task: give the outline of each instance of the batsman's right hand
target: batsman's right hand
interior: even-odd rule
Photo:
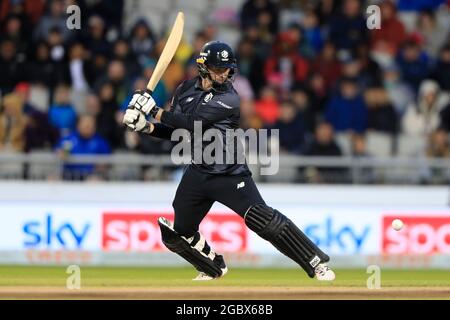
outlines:
[[[134,131],[138,131],[136,132],[142,131],[146,128],[147,124],[147,122],[145,118],[145,115],[140,111],[136,109],[134,109],[128,108],[125,113],[123,120],[123,123],[129,128]]]
[[[151,95],[151,92],[147,90],[144,91],[140,90],[136,90],[129,104],[128,108],[135,108],[141,111],[146,115],[149,115],[150,111],[156,106],[156,102],[155,101]]]

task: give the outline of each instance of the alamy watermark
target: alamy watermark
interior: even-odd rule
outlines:
[[[187,129],[177,129],[172,132],[171,141],[178,143],[172,148],[171,156],[172,162],[177,165],[190,163],[206,165],[222,165],[247,164],[259,166],[261,175],[275,175],[279,169],[279,146],[278,142],[279,134],[279,129],[249,129],[245,130],[241,129],[226,129],[222,131],[216,128],[211,128],[204,131],[202,125],[202,121],[194,121],[194,130],[191,134]]]
[[[366,10],[367,17],[366,24],[367,28],[370,30],[377,29],[381,29],[381,11],[379,6],[377,5],[369,5]]]
[[[368,289],[381,289],[381,268],[377,265],[369,265],[366,270],[367,274],[371,274],[368,278],[366,284]]]
[[[73,29],[80,30],[81,28],[81,10],[79,6],[77,5],[71,5],[67,7],[66,12],[69,15],[66,21],[66,27],[70,30],[75,30]]]
[[[71,265],[67,267],[66,272],[66,273],[70,275],[67,277],[66,284],[66,288],[70,290],[77,290],[81,289],[81,270],[79,266],[77,265]]]

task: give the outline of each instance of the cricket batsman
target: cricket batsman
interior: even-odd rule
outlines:
[[[175,214],[174,223],[163,218],[158,220],[162,236],[162,240],[168,249],[179,255],[193,265],[200,273],[194,280],[213,280],[226,274],[227,269],[223,256],[214,252],[199,231],[199,225],[216,200],[233,210],[242,217],[249,228],[274,246],[282,253],[293,260],[303,268],[309,277],[325,281],[335,280],[335,274],[326,264],[329,260],[329,256],[320,250],[292,221],[280,212],[266,204],[259,192],[252,178],[251,173],[246,163],[205,163],[192,157],[192,162],[186,168],[177,190],[173,204]],[[149,90],[135,92],[125,113],[123,121],[131,130],[170,140],[174,129],[183,128],[190,132],[193,145],[200,143],[201,148],[205,148],[206,143],[194,141],[194,122],[201,121],[203,131],[212,128],[219,130],[223,137],[223,153],[227,153],[226,130],[234,130],[239,128],[240,109],[240,99],[232,84],[237,67],[233,51],[227,44],[217,41],[205,43],[197,60],[199,76],[181,83],[175,91],[170,110],[166,111],[157,106]],[[148,115],[157,120],[155,123],[145,120]]]

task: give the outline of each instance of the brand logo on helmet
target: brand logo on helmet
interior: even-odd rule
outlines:
[[[221,54],[222,60],[227,61],[228,59],[229,54],[228,51],[224,50],[221,52]]]

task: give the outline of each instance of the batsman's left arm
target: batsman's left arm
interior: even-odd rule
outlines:
[[[197,121],[201,121],[204,128],[209,126],[228,117],[239,110],[231,108],[226,108],[219,106],[215,107],[209,106],[202,106],[201,112],[190,114],[172,113],[159,109],[155,115],[155,119],[160,121],[163,124],[168,125],[175,128],[181,128],[186,129],[190,131],[194,131],[194,123]]]

